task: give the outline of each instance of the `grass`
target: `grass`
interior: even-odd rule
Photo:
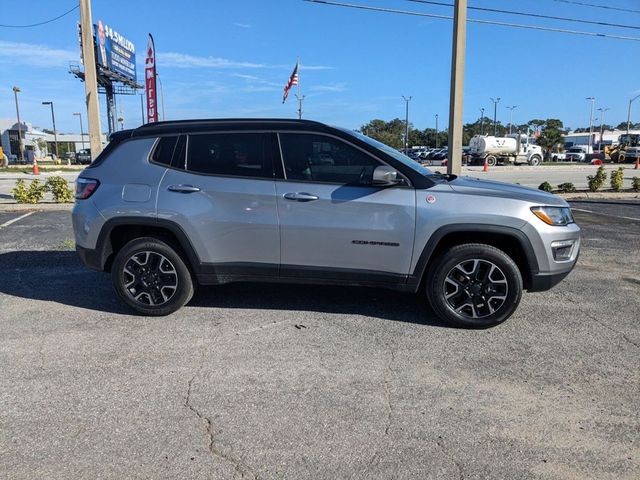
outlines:
[[[82,166],[76,166],[58,165],[60,166],[52,165],[42,165],[38,164],[40,172],[53,172],[57,171],[68,172],[78,172],[87,166],[86,165]],[[29,174],[32,173],[32,167],[29,165],[21,165],[17,166],[13,166],[0,168],[0,172],[7,173],[25,173]]]

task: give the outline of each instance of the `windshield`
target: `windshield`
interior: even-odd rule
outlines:
[[[419,163],[401,153],[385,144],[375,140],[360,133],[348,129],[337,127],[344,132],[354,136],[372,146],[384,152],[403,164],[424,176],[434,175],[432,171],[424,167]]]

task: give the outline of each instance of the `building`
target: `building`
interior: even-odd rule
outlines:
[[[22,122],[20,126],[25,152],[24,156],[26,161],[30,162],[35,158],[42,158],[50,154],[55,153],[55,134],[42,131],[35,128],[28,122]],[[6,119],[0,119],[0,138],[2,147],[4,152],[12,163],[18,161],[20,156],[20,148],[17,121]],[[83,135],[62,133],[58,132],[57,136],[58,154],[60,156],[68,152],[72,152],[76,153],[80,150],[86,148],[90,148],[89,136],[87,132]],[[107,140],[104,134],[101,141],[106,144]]]
[[[567,149],[575,145],[589,145],[589,132],[583,132],[581,133],[570,133],[563,136],[564,142]],[[618,144],[620,136],[627,133],[626,130],[607,130],[603,132],[602,139],[602,143],[605,145],[613,145]],[[594,128],[594,132],[592,138],[591,145],[598,145],[601,141],[599,128]],[[640,134],[640,130],[630,130],[629,134]]]

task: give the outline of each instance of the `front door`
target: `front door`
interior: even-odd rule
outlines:
[[[303,276],[374,282],[401,281],[409,272],[414,239],[415,217],[415,190],[407,186],[381,188],[372,186],[373,170],[383,163],[365,151],[336,137],[319,134],[295,133],[280,133],[279,137],[286,179],[276,181],[276,190],[281,232],[281,276]]]

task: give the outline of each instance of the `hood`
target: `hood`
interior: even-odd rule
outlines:
[[[458,193],[479,196],[484,196],[501,197],[525,201],[541,205],[564,206],[568,206],[567,202],[563,199],[553,194],[540,190],[508,183],[478,179],[464,176],[448,182],[452,189]]]

